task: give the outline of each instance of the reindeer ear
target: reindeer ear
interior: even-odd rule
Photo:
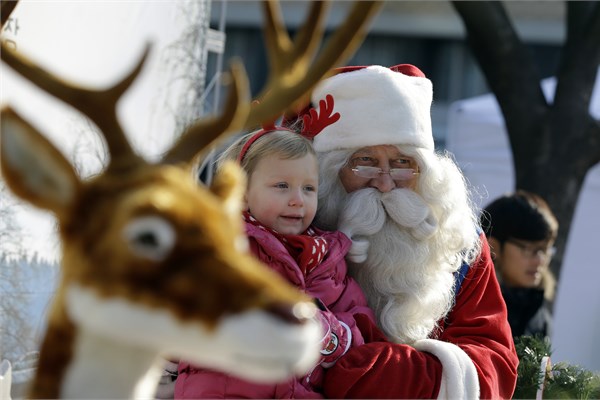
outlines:
[[[241,220],[242,202],[243,197],[246,191],[246,176],[243,170],[233,161],[228,161],[221,166],[216,174],[212,183],[210,189],[215,195],[222,199],[225,209],[229,215],[233,216],[237,220]]]
[[[10,108],[6,108],[1,111],[0,118],[0,126],[1,134],[0,145],[2,173],[7,184],[16,195],[36,206],[53,212],[61,216],[71,205],[80,186],[80,182],[72,166],[58,150],[34,128]]]

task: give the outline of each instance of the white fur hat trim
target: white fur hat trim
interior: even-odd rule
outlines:
[[[406,75],[381,66],[370,66],[365,68],[337,74],[319,83],[311,96],[312,103],[316,105],[330,93],[334,99],[334,112],[339,112],[341,116],[339,121],[327,127],[315,137],[313,143],[316,150],[320,152],[338,149],[357,148],[384,144],[411,145],[432,150],[434,146],[432,133],[430,112],[432,100],[432,85],[430,80],[426,78]]]

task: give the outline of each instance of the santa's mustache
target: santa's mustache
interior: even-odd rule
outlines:
[[[428,205],[421,196],[412,190],[401,188],[383,193],[373,187],[349,193],[341,212],[339,220],[339,230],[346,234],[354,242],[349,254],[349,259],[354,262],[364,262],[369,244],[368,237],[376,234],[382,229],[385,223],[394,223],[413,236],[416,240],[424,240],[430,238],[434,233],[437,226],[437,221]]]

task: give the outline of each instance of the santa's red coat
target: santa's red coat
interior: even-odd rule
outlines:
[[[487,239],[482,235],[482,253],[470,268],[456,297],[455,305],[434,336],[414,346],[390,343],[368,318],[360,319],[359,324],[367,344],[352,349],[329,370],[325,379],[325,395],[329,398],[438,398],[453,397],[470,398],[478,389],[480,398],[511,398],[516,384],[518,360],[507,318],[506,309],[494,271]]]

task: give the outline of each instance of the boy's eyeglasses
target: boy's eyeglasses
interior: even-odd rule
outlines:
[[[552,246],[532,246],[512,239],[508,239],[507,242],[511,243],[520,249],[522,255],[528,258],[532,258],[537,255],[541,258],[548,259],[552,257],[556,253],[556,248]]]
[[[393,180],[404,181],[409,180],[420,173],[413,169],[407,168],[393,168],[386,172],[382,169],[377,167],[367,166],[356,166],[351,169],[355,175],[359,176],[359,177],[372,179],[384,174],[389,174]]]

